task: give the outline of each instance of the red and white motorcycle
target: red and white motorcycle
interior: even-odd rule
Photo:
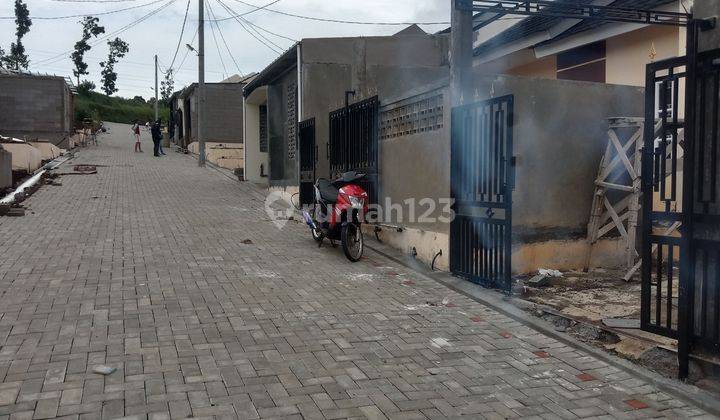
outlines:
[[[364,247],[364,241],[361,226],[368,209],[368,195],[366,191],[355,183],[366,175],[353,171],[344,173],[340,178],[333,181],[321,178],[315,182],[315,196],[311,211],[312,215],[307,211],[303,210],[303,216],[311,231],[313,239],[320,243],[326,238],[340,241],[345,255],[351,261],[356,262],[362,258]]]

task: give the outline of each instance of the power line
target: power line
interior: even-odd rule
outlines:
[[[416,24],[419,25],[449,25],[451,22],[377,22],[357,21],[323,18],[300,15],[268,8],[267,6],[261,8],[274,13],[275,13],[287,16],[308,20],[336,23],[364,25],[377,25],[400,26],[404,26]],[[233,0],[235,1],[258,10],[262,7],[251,4],[241,0]]]
[[[271,31],[246,19],[243,19],[244,22],[256,28],[275,36],[280,38],[294,42],[298,42],[297,40]]]
[[[239,74],[242,76],[243,74],[231,50],[228,45],[221,29],[216,21],[210,23],[211,27],[213,23],[214,23],[226,49],[231,58],[234,63]],[[213,17],[213,18],[217,18],[209,3],[208,4],[208,8]]]
[[[96,40],[90,43],[91,46],[95,46],[106,40],[123,32],[151,17],[175,2],[177,0],[169,0],[164,4],[138,19],[122,27],[118,30]],[[41,61],[34,64],[51,64],[68,58],[67,54],[71,53],[75,50],[68,50],[53,57]]]
[[[273,47],[263,40],[257,36],[246,27],[240,19],[240,18],[233,16],[233,17],[240,25],[245,31],[253,37],[259,42],[278,55],[282,52]],[[224,8],[230,12],[232,12],[226,4],[220,0],[217,0],[220,5]]]
[[[253,24],[252,24],[244,18],[238,18],[240,19],[251,29],[259,36],[264,40],[277,48],[281,51],[285,50],[286,49],[271,40],[267,37],[259,32],[254,26]]]
[[[115,3],[132,2],[139,1],[137,0],[48,0],[54,2],[76,3]]]
[[[174,65],[181,46],[188,17],[191,0],[188,0],[183,21],[183,23],[177,46],[170,65],[169,69],[172,69]]]
[[[152,67],[155,65],[146,62],[142,62],[127,60],[123,60],[121,65],[127,65],[147,67]],[[56,56],[57,54],[56,52],[44,50],[34,49],[28,49],[29,52],[45,54],[46,55]],[[100,60],[105,58],[94,55],[87,54],[83,56],[90,59]],[[206,70],[206,73],[212,73],[221,74],[221,72]],[[192,74],[196,74],[196,71],[192,70],[186,70],[194,73]],[[52,58],[52,57],[44,59],[42,61]],[[193,37],[192,43],[196,37]]]
[[[223,18],[215,19],[213,19],[217,22],[219,22],[234,19],[232,18],[248,15],[261,10],[265,9],[270,6],[277,3],[282,0],[275,0],[262,6],[253,6],[257,8],[250,11],[242,13],[243,14],[235,14],[235,16],[231,16]]]
[[[223,3],[222,4],[226,10],[232,15],[230,18],[240,18],[245,23],[261,30],[270,34],[293,42],[298,42],[295,39],[282,35],[275,33],[264,28],[242,17],[245,14],[238,14],[235,10]],[[226,20],[224,19],[218,19],[215,22],[217,26],[218,21]],[[278,45],[273,43],[273,45]],[[266,39],[268,38],[262,37]],[[282,47],[278,47],[282,49]],[[217,1],[220,2],[220,0]]]
[[[155,0],[148,3],[143,4],[105,12],[91,13],[87,13],[72,15],[61,16],[47,17],[30,16],[30,19],[35,20],[60,20],[65,19],[82,17],[89,16],[96,16],[107,15],[145,7],[165,1],[166,0]],[[0,19],[4,20],[15,19],[15,16],[1,16]]]
[[[210,26],[211,32],[221,64],[223,68],[224,72],[224,77],[227,77],[227,69],[224,62],[218,41],[216,36],[215,29],[211,22]],[[203,0],[207,6],[210,15],[213,15],[212,10],[208,1],[207,0]]]
[[[183,71],[182,70],[183,66],[186,60],[189,55],[190,51],[190,49],[187,49],[183,58],[178,66],[178,68],[177,72]],[[196,31],[193,37],[190,42],[191,45],[195,40],[198,34],[198,30],[196,28]]]

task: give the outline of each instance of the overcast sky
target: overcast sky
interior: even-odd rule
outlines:
[[[157,54],[162,66],[169,67],[177,46],[188,0],[26,0],[32,17],[53,17],[89,14],[98,16],[107,34],[119,30],[169,2],[170,5],[136,25],[117,35],[130,44],[130,53],[117,64],[119,96],[129,97],[140,95],[146,98],[151,97],[154,83],[153,55]],[[308,16],[331,19],[378,22],[448,22],[450,13],[450,0],[280,0],[267,9]],[[263,31],[263,29],[295,40],[314,37],[388,35],[401,30],[403,26],[357,25],[306,20],[279,14],[269,10],[259,10],[242,2],[262,7],[273,0],[206,0],[206,19],[230,17],[220,1],[239,14],[255,11],[243,17],[262,29],[256,29],[276,45],[268,44],[277,51],[287,49],[294,42]],[[252,37],[235,19],[216,22],[233,56],[227,50],[217,29],[215,34],[220,50],[219,55],[210,25],[206,23],[206,81],[218,81],[239,71],[245,74],[262,69],[280,54]],[[72,77],[72,66],[69,56],[75,43],[81,35],[80,17],[52,20],[34,19],[30,32],[22,39],[30,58],[30,70]],[[182,43],[174,66],[176,70],[188,51],[185,47],[197,32],[198,0],[190,0],[190,11]],[[88,78],[100,86],[100,62],[107,57],[107,41],[103,40],[86,54],[86,62],[90,65]],[[197,57],[191,52],[176,73],[176,88],[197,81]],[[7,52],[14,37],[15,25],[12,19],[0,19],[0,46]],[[0,17],[14,17],[14,0],[0,0]],[[428,33],[443,29],[443,25],[422,26]],[[98,14],[142,5],[142,7],[105,15]]]

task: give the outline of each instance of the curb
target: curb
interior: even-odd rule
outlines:
[[[491,308],[539,332],[575,349],[583,351],[604,362],[652,384],[659,390],[669,394],[685,402],[702,409],[715,416],[720,416],[720,399],[716,396],[695,386],[667,378],[647,369],[579,341],[573,337],[555,330],[549,323],[529,315],[512,302],[517,300],[490,289],[486,289],[468,281],[453,276],[448,273],[431,271],[424,265],[383,244],[374,244],[370,245],[366,243],[368,249],[397,263],[425,278],[436,282],[475,301]]]

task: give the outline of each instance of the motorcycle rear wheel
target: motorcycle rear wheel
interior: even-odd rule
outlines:
[[[359,261],[362,257],[364,248],[364,240],[361,227],[354,223],[347,223],[342,227],[341,236],[342,248],[345,255],[350,261],[355,262]]]

